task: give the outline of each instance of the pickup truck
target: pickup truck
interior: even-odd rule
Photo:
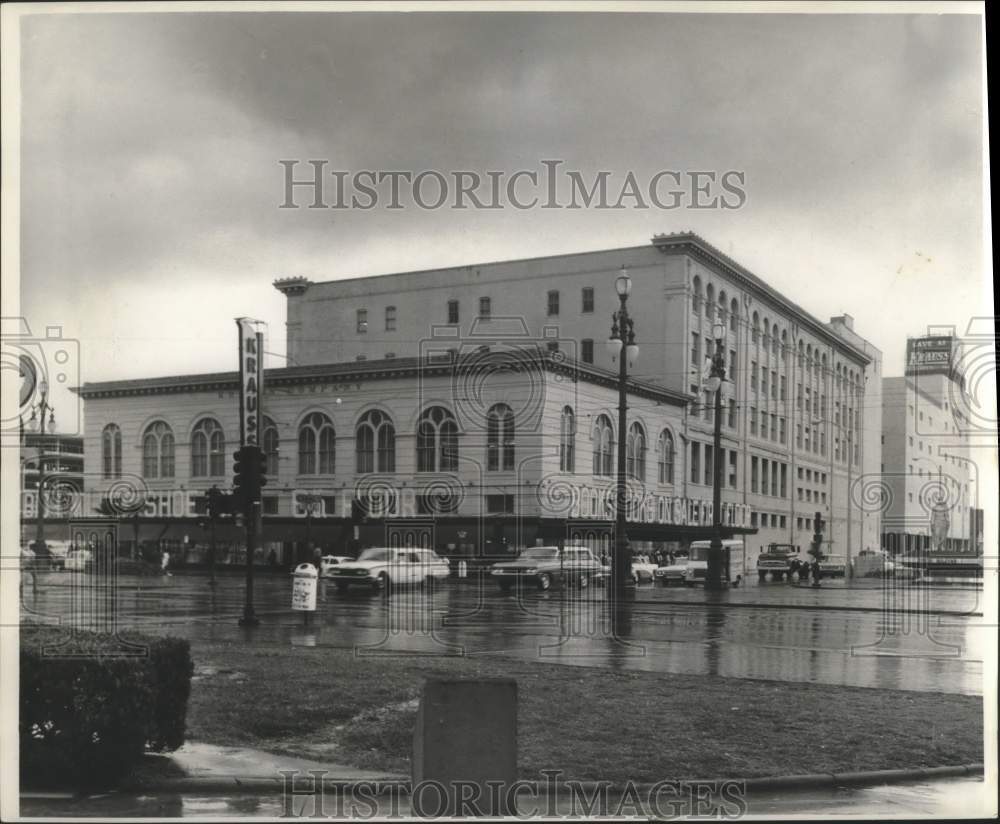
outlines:
[[[525,548],[516,559],[494,564],[491,568],[491,575],[502,591],[507,591],[520,582],[531,582],[541,591],[549,590],[554,583],[572,584],[585,589],[593,579],[603,576],[604,571],[599,560],[588,547],[568,545],[561,550],[556,546],[538,546]]]
[[[799,548],[793,545],[772,543],[757,557],[757,571],[760,582],[764,582],[767,574],[771,573],[773,581],[779,581],[791,574],[791,562],[799,556]]]

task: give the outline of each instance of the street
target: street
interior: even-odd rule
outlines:
[[[261,625],[251,631],[237,626],[244,599],[244,579],[235,573],[220,574],[213,589],[204,573],[182,573],[167,577],[122,577],[118,583],[118,626],[197,639],[285,645],[355,648],[358,655],[425,654],[516,657],[566,665],[982,695],[982,668],[989,632],[981,616],[981,589],[882,587],[865,583],[847,589],[842,581],[829,581],[821,589],[757,582],[715,596],[700,589],[639,587],[627,623],[617,638],[610,630],[602,588],[506,594],[487,584],[453,579],[432,591],[402,588],[387,598],[352,591],[342,595],[329,583],[322,584],[316,613],[308,619],[290,610],[291,576],[268,574],[257,577],[254,598]],[[23,618],[62,621],[86,599],[81,595],[94,583],[90,575],[39,574],[37,599],[26,584]]]

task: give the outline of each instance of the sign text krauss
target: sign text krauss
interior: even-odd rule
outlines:
[[[239,330],[239,351],[240,397],[239,401],[241,446],[259,446],[260,401],[263,384],[263,378],[261,336],[256,330],[256,321],[249,318],[238,318],[236,322]]]

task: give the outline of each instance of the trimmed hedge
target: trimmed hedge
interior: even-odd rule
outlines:
[[[147,750],[161,752],[176,749],[184,743],[186,713],[193,667],[188,640],[154,637],[129,632],[117,636],[28,624],[21,628],[20,663],[20,774],[22,786],[66,787],[108,787],[129,774]]]

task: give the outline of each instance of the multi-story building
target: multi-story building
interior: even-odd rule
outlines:
[[[701,379],[705,358],[715,349],[712,327],[718,320],[724,327],[723,348],[731,381],[723,421],[726,490],[751,510],[758,547],[774,542],[808,545],[815,512],[826,522],[827,552],[842,554],[877,545],[881,529],[878,510],[863,513],[859,497],[848,492],[881,465],[880,410],[881,352],[856,333],[847,314],[823,323],[695,234],[658,235],[644,246],[316,283],[301,277],[279,279],[274,285],[287,296],[287,350],[290,363],[300,365],[358,361],[382,361],[416,354],[448,329],[460,343],[474,326],[481,331],[514,317],[521,323],[525,336],[582,363],[610,365],[602,350],[618,300],[612,283],[621,268],[626,266],[634,282],[629,304],[641,353],[638,377],[690,398],[678,437],[687,459],[687,483],[701,495],[710,495],[712,409]]]
[[[908,339],[905,375],[883,379],[882,411],[883,441],[883,547],[896,554],[924,550],[981,554],[981,512],[978,499],[978,465],[971,460],[967,435],[969,428],[965,410],[970,408],[965,386],[959,340],[951,333]],[[935,514],[940,512],[938,532],[935,536]]]

